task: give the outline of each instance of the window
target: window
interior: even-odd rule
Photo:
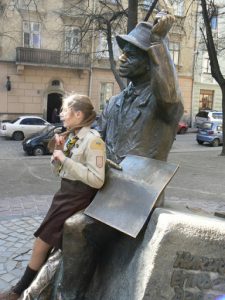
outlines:
[[[152,5],[154,0],[144,0],[143,3],[145,9],[147,9]]]
[[[41,119],[33,118],[32,121],[32,125],[44,125],[45,123],[45,121]]]
[[[98,58],[108,58],[109,56],[108,45],[107,38],[104,32],[100,31],[99,32],[99,43],[97,47],[96,56]],[[112,36],[112,44],[114,59],[117,60],[121,54],[120,49],[117,43],[116,38],[117,33],[114,33]]]
[[[53,80],[52,82],[52,86],[60,86],[60,81],[58,80]]]
[[[202,72],[205,73],[211,74],[211,69],[210,60],[208,54],[208,52],[205,52],[203,55],[202,68]]]
[[[101,85],[100,103],[100,110],[103,110],[104,108],[104,107],[109,100],[112,96],[113,94],[114,84],[109,82],[102,82]]]
[[[212,11],[211,21],[210,19],[211,28],[213,31],[217,31],[218,27],[218,9],[214,9],[213,13]]]
[[[176,16],[183,16],[184,14],[184,1],[182,0],[176,0],[176,2],[175,0],[173,4],[174,14]]]
[[[99,31],[99,44],[98,44],[96,56],[99,58],[107,58],[109,57],[108,46],[106,35],[101,31]]]
[[[20,124],[25,125],[44,125],[45,123],[45,121],[41,119],[35,118],[27,118],[22,120],[21,120]]]
[[[200,111],[202,109],[207,109],[211,110],[213,106],[214,91],[210,90],[200,90],[199,107]]]
[[[66,26],[65,31],[65,51],[67,52],[71,52],[78,53],[80,49],[80,45],[81,39],[80,29],[79,28],[75,28],[70,26]]]
[[[173,42],[169,42],[169,50],[175,65],[179,65],[180,47],[180,44],[178,43]]]
[[[24,47],[36,48],[40,48],[40,27],[41,27],[40,23],[32,22],[23,22],[23,43]]]
[[[30,118],[25,118],[27,119],[23,119],[20,123],[22,125],[32,125],[32,119]]]

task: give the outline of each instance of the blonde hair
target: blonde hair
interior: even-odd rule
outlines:
[[[62,108],[62,112],[68,108],[71,108],[75,111],[81,111],[84,115],[84,123],[85,121],[86,120],[93,119],[93,122],[96,116],[96,113],[89,97],[85,95],[77,94],[72,94],[70,95],[65,97],[63,100]]]
[[[72,94],[63,98],[62,108],[61,111],[62,113],[69,108],[73,109],[75,111],[81,111],[84,115],[84,120],[76,127],[67,129],[67,130],[59,135],[64,136],[64,138],[67,138],[69,134],[75,130],[75,129],[84,127],[85,126],[89,126],[94,122],[96,117],[96,113],[89,97],[85,95],[76,94]],[[52,153],[55,148],[55,139],[54,137],[49,141],[48,146],[48,148]]]

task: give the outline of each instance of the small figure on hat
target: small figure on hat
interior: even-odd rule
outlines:
[[[154,23],[145,22],[141,22],[127,35],[118,35],[116,38],[119,46],[123,52],[120,58],[120,65],[119,72],[120,76],[130,79],[130,83],[127,88],[117,95],[112,97],[109,101],[98,121],[98,129],[106,143],[108,158],[119,164],[129,153],[161,160],[166,160],[175,137],[178,123],[183,113],[183,107],[175,68],[167,46],[168,41],[167,34],[173,25],[174,17],[163,11],[157,14]]]

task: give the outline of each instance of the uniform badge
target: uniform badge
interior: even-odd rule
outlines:
[[[96,156],[96,165],[98,168],[102,168],[103,166],[103,156]]]
[[[99,138],[100,139],[95,139],[95,140],[91,142],[90,148],[93,150],[104,150],[104,142]]]

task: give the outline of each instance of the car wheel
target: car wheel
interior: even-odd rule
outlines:
[[[24,139],[24,135],[23,132],[19,131],[17,131],[13,133],[12,138],[17,141],[23,140]]]
[[[212,143],[210,144],[214,147],[218,147],[220,144],[220,143],[219,139],[214,139]]]
[[[39,156],[44,155],[45,151],[44,153],[44,148],[42,146],[38,146],[34,148],[33,153],[34,156]]]
[[[204,142],[199,140],[197,140],[198,144],[202,145]]]

